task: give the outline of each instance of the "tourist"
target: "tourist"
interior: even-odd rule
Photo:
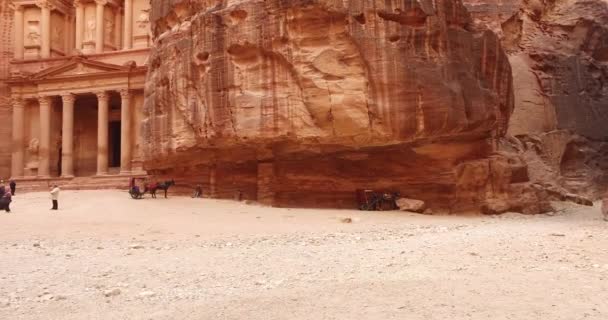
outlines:
[[[6,191],[5,183],[4,180],[0,180],[0,197],[2,197]]]
[[[14,180],[10,180],[9,187],[10,187],[11,195],[15,196],[16,186],[16,182]]]
[[[9,192],[5,192],[3,196],[0,199],[0,210],[4,209],[7,212],[11,212],[10,208],[10,204],[12,201],[12,194]]]
[[[202,186],[199,184],[197,184],[194,191],[193,198],[201,198],[202,196],[203,191],[202,190]]]
[[[51,210],[58,210],[58,200],[60,189],[57,185],[54,185],[53,188],[50,193],[51,195],[52,202],[53,208],[52,206]]]

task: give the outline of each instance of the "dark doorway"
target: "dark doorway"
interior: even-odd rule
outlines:
[[[119,121],[114,121],[109,123],[109,153],[108,158],[109,156],[109,167],[120,167],[121,147],[121,125]]]

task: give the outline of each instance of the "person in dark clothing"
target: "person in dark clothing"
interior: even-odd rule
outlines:
[[[1,180],[0,183],[0,199],[3,196],[6,191],[5,183],[4,180]]]
[[[12,201],[12,196],[10,192],[5,192],[5,193],[0,200],[0,210],[3,209],[7,212],[11,212],[10,208],[10,204]]]
[[[11,193],[11,195],[15,196],[16,186],[16,182],[13,180],[11,180],[9,184],[10,189]]]

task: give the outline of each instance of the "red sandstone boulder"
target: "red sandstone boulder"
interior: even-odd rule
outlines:
[[[404,198],[401,198],[396,201],[396,203],[398,207],[401,211],[406,211],[418,213],[422,213],[426,210],[426,205],[424,201],[420,200]]]

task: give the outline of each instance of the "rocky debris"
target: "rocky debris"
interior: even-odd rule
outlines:
[[[563,188],[554,185],[548,184],[540,184],[538,183],[534,185],[538,187],[538,188],[542,188],[548,195],[549,199],[555,201],[565,201],[587,206],[593,206],[593,201],[583,196],[577,195],[569,192]]]
[[[103,293],[105,297],[110,297],[117,296],[121,294],[121,290],[118,288],[115,288],[104,291]]]
[[[143,245],[139,244],[133,244],[129,246],[129,249],[144,249],[145,247]]]
[[[486,200],[485,204],[482,206],[481,211],[483,214],[492,215],[497,214],[501,214],[509,211],[511,208],[510,204],[505,200],[497,199],[488,199],[490,200]]]
[[[339,220],[343,223],[352,223],[353,221],[353,219],[351,218],[342,218]]]
[[[553,236],[558,237],[565,237],[565,234],[561,233],[552,233],[549,235]]]
[[[422,213],[426,210],[426,205],[424,201],[420,200],[404,198],[399,198],[396,202],[397,205],[401,211],[406,211],[418,213]]]
[[[148,298],[156,296],[156,293],[152,291],[148,290],[138,293],[140,294],[137,295],[142,298]]]

